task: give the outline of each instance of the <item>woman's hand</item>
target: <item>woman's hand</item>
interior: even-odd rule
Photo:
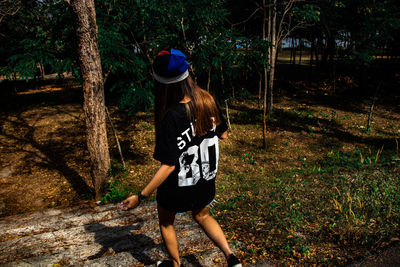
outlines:
[[[120,207],[122,210],[126,210],[136,208],[139,204],[139,199],[137,195],[132,195],[134,196],[129,197],[122,202],[120,203]]]
[[[152,179],[141,192],[142,195],[147,197],[150,196],[153,191],[161,184],[165,181],[170,174],[174,171],[175,167],[174,165],[170,165],[162,164],[161,166]],[[129,197],[122,202],[120,203],[120,207],[122,210],[126,210],[134,208],[136,208],[139,204],[140,203],[138,195],[134,195],[130,197]]]

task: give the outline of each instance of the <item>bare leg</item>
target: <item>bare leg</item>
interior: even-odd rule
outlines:
[[[209,215],[209,207],[205,207],[205,208],[197,210],[192,210],[192,215],[195,220],[201,227],[206,234],[214,243],[224,254],[226,258],[233,253],[229,246],[225,236],[220,226],[216,220],[213,217]]]
[[[164,209],[160,206],[158,204],[158,212],[160,229],[162,237],[164,241],[164,243],[169,253],[175,267],[179,267],[181,262],[180,262],[178,246],[177,238],[176,233],[174,227],[175,213]]]

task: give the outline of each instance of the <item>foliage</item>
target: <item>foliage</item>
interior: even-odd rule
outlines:
[[[104,196],[100,199],[102,204],[111,203],[118,203],[122,201],[128,197],[129,195],[130,190],[126,188],[121,188],[121,182],[117,180],[113,181],[109,181],[106,185],[106,189],[105,187],[106,192]]]
[[[172,47],[180,49],[186,54],[191,65],[191,69],[198,82],[205,88],[210,80],[212,91],[217,91],[216,88],[223,88],[217,92],[223,95],[228,94],[224,87],[229,84],[229,89],[239,78],[244,69],[249,68],[250,57],[236,48],[238,43],[249,42],[239,36],[227,26],[226,21],[227,10],[223,6],[224,1],[202,0],[204,1],[179,1],[175,3],[155,1],[129,1],[125,3],[110,1],[98,1],[99,40],[101,49],[104,69],[111,74],[106,85],[114,92],[118,92],[121,97],[120,104],[121,108],[128,108],[132,114],[140,109],[147,109],[153,98],[151,91],[153,84],[151,74],[151,64],[154,57],[160,50]],[[252,64],[264,64],[259,61],[252,61]],[[192,10],[197,10],[193,14]]]
[[[352,64],[358,67],[364,66],[372,63],[375,56],[384,53],[383,49],[392,49],[395,47],[394,42],[398,41],[398,33],[400,25],[399,9],[395,2],[390,0],[386,1],[376,1],[346,0],[342,1],[332,0],[324,0],[317,3],[320,14],[320,20],[308,30],[308,34],[304,32],[303,36],[309,35],[309,41],[318,39],[318,43],[324,50],[322,60],[326,61],[330,56],[332,61],[337,49],[341,50],[341,56],[348,60]],[[324,41],[326,46],[322,47]]]
[[[120,107],[128,110],[132,114],[139,110],[147,110],[154,99],[150,89],[154,86],[151,74],[151,61],[159,50],[172,47],[180,49],[187,54],[192,67],[192,71],[198,82],[204,88],[208,87],[220,97],[227,98],[235,95],[235,88],[242,88],[244,84],[256,87],[252,82],[259,79],[268,58],[267,48],[270,44],[261,38],[262,12],[260,1],[253,1],[245,4],[234,0],[190,0],[170,2],[166,1],[124,1],[96,0],[97,19],[101,57],[107,90],[120,96]],[[392,0],[382,1],[338,0],[325,0],[312,3],[296,0],[290,12],[290,19],[282,24],[285,29],[291,25],[302,26],[291,36],[298,36],[317,43],[324,51],[321,61],[326,61],[329,57],[333,60],[336,45],[334,40],[348,42],[348,49],[341,51],[342,56],[358,66],[372,63],[375,55],[381,53],[380,48],[391,49],[391,53],[395,53],[400,23],[398,5]],[[37,65],[45,66],[46,72],[58,73],[71,72],[78,78],[79,73],[77,68],[72,14],[66,2],[62,0],[36,0],[22,3],[18,12],[13,15],[5,16],[0,25],[1,32],[0,59],[0,75],[22,79],[28,79],[37,76]]]
[[[320,8],[318,5],[306,3],[302,3],[304,4],[294,6],[291,11],[292,15],[293,16],[294,16],[297,21],[304,21],[310,23],[318,22],[320,19],[319,14],[320,16]]]
[[[105,187],[105,195],[101,198],[101,202],[102,204],[107,203],[118,203],[122,201],[128,197],[131,190],[122,184],[120,180],[122,177],[126,176],[126,170],[116,162],[111,162],[111,165],[108,174],[111,178],[106,184]]]
[[[183,50],[187,55],[195,75],[199,76],[203,75],[204,66],[198,64],[209,64],[198,59],[210,58],[221,53],[218,45],[224,44],[228,37],[222,36],[221,32],[225,33],[227,31],[223,28],[225,12],[221,5],[221,1],[204,0],[204,1],[180,1],[172,3],[163,1],[129,1],[125,2],[105,1],[97,1],[97,9],[99,29],[99,40],[104,69],[109,75],[106,85],[111,91],[120,94],[120,107],[128,109],[131,113],[148,108],[153,99],[151,91],[153,87],[153,81],[151,75],[151,64],[154,57],[160,50],[174,47]],[[227,56],[229,49],[223,47]],[[216,59],[215,64],[222,63]],[[190,10],[198,10],[195,14]],[[202,21],[201,25],[197,21]]]
[[[109,1],[97,0],[96,4],[99,44],[106,88],[120,97],[120,107],[128,110],[132,114],[140,110],[147,110],[154,99],[151,92],[154,83],[151,74],[152,59],[162,49],[173,47],[180,49],[187,54],[195,78],[205,89],[209,83],[212,91],[217,92],[219,96],[226,97],[231,93],[231,88],[243,82],[243,74],[248,75],[254,70],[260,71],[265,63],[267,43],[254,38],[246,38],[238,34],[230,26],[227,21],[228,10],[226,9],[224,0],[180,1],[172,3],[165,1]],[[22,79],[29,79],[37,76],[37,65],[45,66],[46,72],[57,73],[72,72],[77,78],[79,75],[76,63],[75,43],[72,14],[65,1],[57,0],[37,1],[23,5],[20,12],[11,19],[9,18],[2,26],[7,37],[6,42],[0,47],[0,51],[6,61],[0,63],[0,75]],[[21,29],[17,34],[12,31],[15,29]]]
[[[9,78],[17,76],[17,78],[26,80],[37,76],[38,70],[38,65],[45,67],[48,72],[53,73],[73,72],[77,74],[74,64],[74,48],[73,42],[74,38],[72,24],[70,27],[66,27],[72,20],[72,16],[67,7],[65,1],[57,0],[48,0],[44,1],[39,1],[23,2],[21,10],[12,17],[7,17],[1,25],[1,29],[4,34],[1,36],[0,55],[4,61],[0,62],[0,74]]]

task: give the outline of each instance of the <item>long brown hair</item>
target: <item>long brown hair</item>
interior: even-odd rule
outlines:
[[[214,125],[219,125],[221,121],[218,108],[212,96],[206,91],[200,88],[193,80],[190,76],[188,78],[180,82],[167,85],[159,84],[159,83],[154,87],[155,103],[154,113],[156,131],[158,131],[159,126],[167,111],[172,105],[177,103],[184,99],[186,95],[192,100],[186,104],[186,109],[189,119],[194,125],[195,135],[200,136],[205,135],[208,131],[212,129]]]

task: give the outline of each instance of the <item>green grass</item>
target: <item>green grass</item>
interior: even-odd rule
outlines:
[[[101,204],[112,203],[118,203],[122,201],[128,197],[131,193],[132,189],[124,185],[121,181],[127,177],[128,173],[126,169],[120,164],[116,162],[112,161],[108,174],[110,176],[110,180],[106,183],[105,188],[106,193],[101,199]]]
[[[313,162],[302,160],[302,167],[290,169],[266,176],[252,178],[245,173],[237,173],[222,181],[223,186],[218,188],[218,192],[222,199],[219,204],[211,211],[229,232],[236,233],[240,245],[236,247],[248,257],[272,255],[281,264],[297,262],[308,264],[343,264],[360,256],[364,256],[374,251],[386,241],[400,233],[400,191],[399,162],[394,160],[394,151],[385,153],[355,150],[350,152],[332,150],[324,156]],[[245,154],[242,158],[244,162],[251,164],[252,154]],[[255,235],[255,239],[248,238]]]
[[[255,157],[254,153],[250,152],[243,154],[241,158],[242,161],[249,164],[254,165],[258,164],[257,163],[254,157]]]

